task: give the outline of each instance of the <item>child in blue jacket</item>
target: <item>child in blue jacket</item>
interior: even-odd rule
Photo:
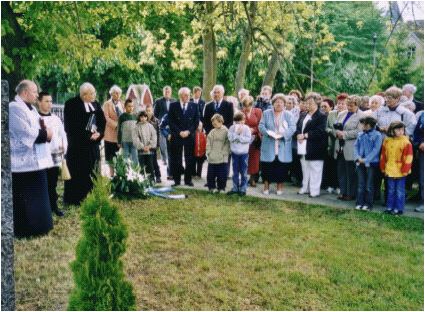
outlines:
[[[373,205],[374,191],[374,176],[379,169],[380,154],[382,143],[382,135],[376,129],[377,120],[370,116],[368,116],[360,119],[360,123],[363,129],[358,135],[354,147],[354,158],[356,165],[356,171],[358,179],[358,188],[357,192],[356,205],[355,209],[360,210],[371,210]]]

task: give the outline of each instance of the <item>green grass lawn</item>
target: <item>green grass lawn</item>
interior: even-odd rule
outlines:
[[[188,200],[174,201],[155,198],[146,200],[116,201],[129,233],[128,246],[124,259],[127,276],[133,284],[139,310],[424,310],[423,221],[417,218],[400,217],[292,203],[248,197],[242,198],[208,194],[201,191],[190,191]],[[78,210],[73,208],[64,219],[55,220],[55,228],[48,237],[15,241],[17,310],[66,310],[68,296],[73,283],[69,264],[74,258],[74,249],[79,236]]]

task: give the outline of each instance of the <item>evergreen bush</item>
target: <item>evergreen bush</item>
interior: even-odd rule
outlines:
[[[108,180],[99,176],[95,180],[93,189],[81,206],[82,236],[77,244],[76,253],[76,260],[71,263],[75,286],[70,296],[68,310],[135,310],[135,298],[131,284],[125,280],[122,261],[120,257],[124,254],[126,246],[125,242],[128,235],[126,228],[121,219],[117,209],[111,202],[109,198],[110,186]]]

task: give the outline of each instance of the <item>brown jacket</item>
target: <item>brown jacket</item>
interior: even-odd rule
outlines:
[[[104,116],[105,114],[106,123],[104,135],[104,140],[108,142],[117,143],[117,133],[118,131],[117,127],[118,123],[118,117],[114,107],[114,105],[111,99],[107,101],[106,101],[103,106]],[[118,104],[122,112],[124,112],[124,110],[121,101]]]

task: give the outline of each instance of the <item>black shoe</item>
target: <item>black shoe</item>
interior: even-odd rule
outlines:
[[[208,183],[206,183],[205,182],[204,187],[208,187]]]
[[[159,177],[156,178],[156,183],[162,183],[161,178]]]
[[[193,182],[189,182],[184,184],[187,186],[193,187],[194,186]]]
[[[392,209],[386,209],[385,208],[384,213],[388,214],[392,214]]]
[[[64,214],[60,209],[56,209],[52,211],[59,217],[63,217],[64,215]]]
[[[175,183],[171,186],[174,187],[176,187],[182,185],[179,183]]]
[[[173,180],[173,177],[169,176],[168,175],[167,180]]]
[[[235,195],[239,193],[236,191],[230,190],[232,191],[227,192],[227,195]]]
[[[239,192],[239,196],[246,196],[246,192]]]

